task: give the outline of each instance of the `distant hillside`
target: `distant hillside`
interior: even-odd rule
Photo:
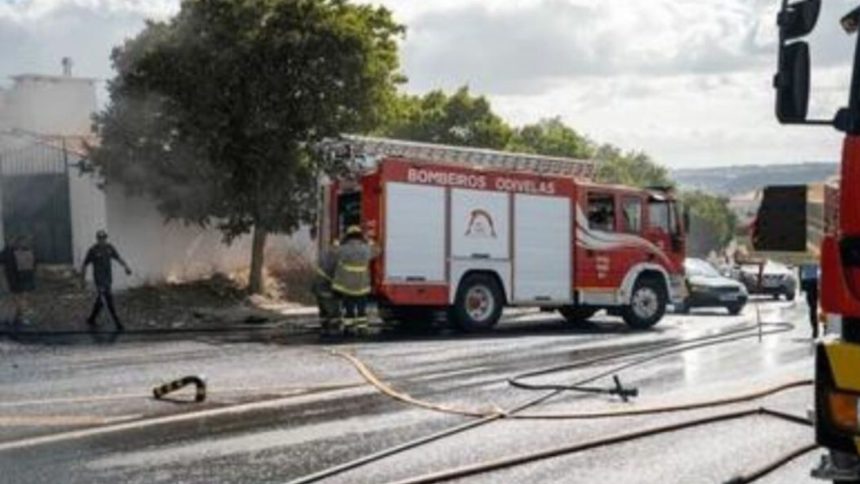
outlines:
[[[769,165],[744,165],[725,167],[671,170],[670,175],[683,189],[698,189],[717,194],[729,196],[749,192],[766,185],[804,184],[822,181],[837,174],[838,170],[838,163],[832,162],[811,162],[799,164]]]

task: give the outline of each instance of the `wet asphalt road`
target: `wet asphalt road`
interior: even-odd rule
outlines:
[[[200,482],[286,482],[374,452],[475,419],[439,412],[394,400],[370,386],[348,361],[331,353],[333,349],[353,353],[389,386],[424,402],[473,411],[511,408],[542,393],[512,388],[506,379],[518,373],[669,342],[678,342],[752,325],[757,313],[751,304],[741,316],[731,317],[718,310],[668,316],[652,332],[631,332],[615,318],[600,316],[588,327],[566,328],[554,314],[526,314],[507,320],[491,335],[386,335],[363,341],[321,342],[313,336],[284,336],[277,332],[168,338],[127,336],[112,342],[95,343],[87,337],[21,342],[0,341],[0,482]],[[810,428],[767,417],[747,417],[591,450],[470,477],[462,482],[721,482],[762,465],[814,439]],[[523,413],[573,413],[692,402],[732,395],[811,376],[812,350],[803,303],[760,302],[762,321],[796,323],[794,331],[743,340],[667,356],[618,373],[623,383],[641,391],[635,403],[623,403],[613,396],[566,392]],[[731,411],[765,406],[804,417],[811,404],[811,387],[801,387],[755,402],[682,412],[585,420],[501,420],[337,475],[322,482],[390,482],[470,464]],[[151,399],[152,386],[189,374],[204,374],[210,387],[206,403],[190,403],[191,391],[179,392],[172,402]],[[760,482],[812,482],[808,474],[818,452],[801,457]],[[537,377],[529,382],[566,384],[612,367],[617,361]],[[593,384],[604,387],[613,383],[606,377]]]

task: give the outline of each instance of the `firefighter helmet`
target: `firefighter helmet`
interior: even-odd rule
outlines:
[[[346,229],[345,236],[349,237],[350,236],[362,236],[363,232],[360,226],[356,225],[351,225]]]

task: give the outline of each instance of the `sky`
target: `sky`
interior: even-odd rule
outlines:
[[[468,84],[472,92],[488,96],[497,112],[516,126],[556,116],[596,141],[613,143],[625,149],[645,151],[662,164],[674,168],[838,160],[842,136],[831,128],[785,127],[775,122],[772,82],[776,59],[775,16],[778,0],[371,0],[390,9],[408,31],[401,45],[402,72],[410,79],[405,89],[416,94],[439,88],[449,90]],[[0,79],[20,73],[60,74],[62,56],[73,57],[75,75],[105,80],[113,76],[109,59],[111,48],[142,29],[145,19],[164,20],[178,10],[178,0],[0,0]],[[847,99],[853,41],[838,26],[838,18],[859,2],[855,0],[825,0],[818,28],[812,37],[813,73],[812,113],[828,119]]]

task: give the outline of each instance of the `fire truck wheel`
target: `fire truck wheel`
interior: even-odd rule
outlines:
[[[583,324],[597,312],[597,308],[582,306],[567,306],[558,310],[565,319],[567,323],[574,324]]]
[[[637,280],[632,293],[630,305],[625,307],[623,311],[622,316],[627,325],[634,329],[648,329],[660,321],[666,311],[667,297],[665,286],[659,280],[649,277],[644,277]]]
[[[494,278],[483,274],[473,274],[465,278],[460,284],[454,306],[451,309],[451,317],[454,323],[461,329],[468,332],[484,331],[490,329],[496,325],[501,315],[503,307],[503,300],[502,295]]]

